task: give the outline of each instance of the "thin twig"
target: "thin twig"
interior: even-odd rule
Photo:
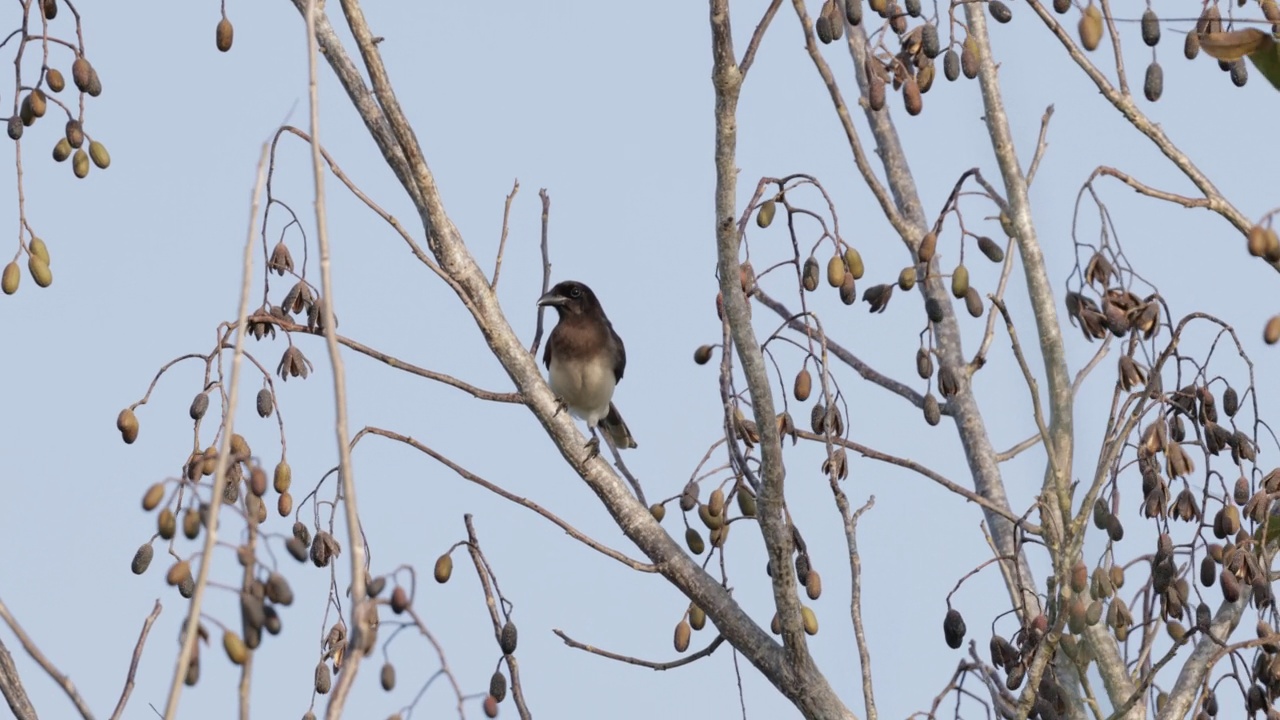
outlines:
[[[495,639],[500,643],[504,623],[498,612],[498,604],[490,580],[491,570],[480,549],[478,538],[473,523],[473,516],[469,513],[463,516],[468,535],[467,547],[473,561],[483,590],[493,626]],[[510,689],[520,716],[524,720],[530,720],[531,714],[526,704],[520,680],[518,663],[513,654],[504,654],[503,658],[507,663],[510,676]]]
[[[1044,442],[1045,451],[1055,476],[1061,472],[1061,466],[1056,455],[1056,448],[1050,440],[1050,434],[1044,418],[1043,409],[1041,405],[1038,381],[1030,369],[1022,350],[1012,319],[1005,304],[1001,299],[992,297],[992,302],[1000,312],[1005,321],[1013,352],[1023,375],[1032,400],[1034,420]]]
[[[857,546],[856,533],[858,521],[864,512],[874,507],[875,499],[874,495],[848,519],[846,532],[850,551],[850,559],[852,574],[851,615],[860,662],[862,686],[867,720],[877,720],[877,709],[874,701],[871,666],[871,655],[867,646],[862,617],[862,602],[861,559]]]
[[[724,641],[724,637],[719,635],[706,647],[689,655],[673,661],[662,662],[652,661],[608,651],[574,640],[560,629],[553,629],[554,634],[561,638],[568,646],[610,659],[659,671],[669,670],[689,664],[712,654]]]
[[[491,288],[496,291],[508,236],[509,228],[509,216],[512,203],[519,189],[519,182],[517,178],[513,184],[513,188],[506,198],[504,208],[502,227],[499,245],[492,279],[490,283]]]
[[[542,280],[542,294],[545,295],[550,290],[551,266],[549,258],[549,220],[550,198],[545,188],[539,190],[539,195],[541,202],[541,233],[540,246],[543,275]],[[545,308],[539,307],[537,318],[535,335],[530,348],[530,354],[536,356],[544,331],[544,312]]]
[[[145,643],[152,626],[162,611],[161,601],[157,599],[152,611],[146,619],[135,647],[124,687],[120,698],[110,720],[118,720],[122,714],[134,687],[136,674],[142,655]]]
[[[244,251],[242,268],[243,276],[239,308],[237,315],[235,347],[228,390],[227,408],[224,417],[215,469],[213,487],[209,503],[207,528],[195,588],[191,598],[183,635],[181,649],[177,660],[164,715],[165,720],[173,720],[176,716],[178,704],[188,666],[195,651],[195,645],[203,597],[217,540],[218,520],[224,493],[234,418],[239,396],[239,382],[249,310],[250,289],[253,275],[253,252],[259,206],[265,185],[269,146],[264,143],[258,165],[257,178],[251,198],[248,239]]]
[[[1046,109],[1041,119],[1041,125],[1036,149],[1033,155],[1032,161],[1027,172],[1027,186],[1031,186],[1040,163],[1048,147],[1047,134],[1049,123],[1054,113],[1054,107],[1051,103]]]
[[[658,569],[653,565],[637,561],[596,541],[533,501],[516,495],[462,467],[424,444],[411,438],[391,431],[367,425],[354,436],[353,443],[358,442],[363,435],[370,434],[401,442],[418,450],[444,465],[461,477],[486,489],[510,501],[534,511],[562,529],[570,536],[597,551],[626,565],[635,570],[648,573],[655,573]]]
[[[80,715],[86,720],[93,720],[93,714],[69,677],[59,671],[43,653],[20,625],[4,603],[0,599],[0,616],[16,636],[23,647],[31,657],[63,690],[75,706]],[[31,717],[36,717],[33,708]],[[15,669],[13,677],[17,677]]]

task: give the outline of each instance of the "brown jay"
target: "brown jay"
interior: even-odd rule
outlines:
[[[635,448],[637,444],[611,400],[617,383],[622,378],[626,362],[625,348],[592,290],[580,282],[566,281],[558,284],[538,300],[537,305],[554,307],[558,314],[558,322],[548,338],[542,361],[549,371],[549,385],[571,414],[586,421],[594,439],[588,444],[594,455],[598,450],[597,426],[608,434],[613,445],[620,449]]]

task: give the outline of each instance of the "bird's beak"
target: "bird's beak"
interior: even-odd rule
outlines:
[[[568,300],[567,298],[554,292],[548,292],[548,293],[540,297],[537,302],[537,306],[557,306],[564,305]]]

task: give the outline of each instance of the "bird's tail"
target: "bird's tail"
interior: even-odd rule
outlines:
[[[598,422],[601,429],[608,433],[615,446],[619,449],[637,448],[637,444],[625,422],[622,418],[615,405],[611,403],[608,414]]]

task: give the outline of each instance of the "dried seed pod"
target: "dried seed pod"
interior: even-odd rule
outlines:
[[[229,659],[236,665],[243,665],[248,656],[248,650],[244,641],[241,637],[230,631],[225,631],[223,638],[223,645]]]
[[[1000,0],[988,0],[988,10],[994,20],[1002,24],[1007,23],[1011,20],[1012,16],[1011,10],[1005,3]]]
[[[1234,603],[1239,599],[1240,593],[1240,586],[1239,581],[1234,573],[1224,567],[1220,575],[1220,584],[1224,599],[1228,602]]]
[[[218,50],[225,53],[231,49],[233,42],[234,29],[230,21],[225,16],[221,18],[216,27],[215,38],[215,43]]]
[[[403,586],[397,585],[393,591],[390,598],[390,607],[395,614],[401,614],[410,607],[410,600],[407,592]]]
[[[904,0],[904,4],[907,14],[914,19],[920,17],[922,10],[922,5],[921,0]]]
[[[696,364],[700,365],[704,365],[709,362],[712,356],[713,348],[711,345],[700,345],[695,351],[693,358]]]
[[[98,168],[105,169],[109,167],[110,163],[110,156],[105,146],[101,143],[97,141],[91,141],[89,147],[89,157]]]
[[[191,578],[190,566],[188,562],[183,560],[177,562],[169,568],[166,574],[166,582],[172,586],[176,586]]]
[[[923,402],[923,411],[926,422],[931,426],[935,426],[939,424],[941,417],[940,408],[937,400],[932,393],[926,393]]]
[[[1193,59],[1198,56],[1200,48],[1199,34],[1195,32],[1190,32],[1186,34],[1184,42],[1184,56],[1189,60]]]
[[[315,691],[319,694],[326,694],[332,689],[332,678],[329,666],[326,662],[322,660],[317,665],[314,672],[314,685]]]
[[[843,256],[836,254],[829,261],[827,267],[827,280],[829,285],[834,288],[839,288],[844,282],[846,275],[846,268]]]
[[[257,394],[256,401],[256,410],[260,417],[265,418],[269,417],[272,413],[274,408],[274,399],[270,390],[266,388],[261,388]]]
[[[157,515],[157,531],[161,538],[168,540],[172,539],[176,533],[177,526],[175,513],[170,509],[166,507]]]
[[[154,556],[154,549],[149,542],[141,545],[136,551],[131,564],[131,569],[134,574],[140,575],[146,572]]]
[[[936,25],[927,21],[921,27],[921,34],[920,38],[921,46],[921,51],[925,57],[932,59],[936,58],[940,53],[940,48],[939,37]]]
[[[657,522],[661,523],[665,515],[665,505],[654,503],[656,504],[651,505],[649,509],[651,514]]]
[[[695,555],[701,555],[705,550],[705,543],[703,538],[699,532],[693,527],[689,527],[686,531],[685,536],[686,544],[690,551]]]
[[[1123,539],[1124,533],[1123,524],[1115,514],[1108,516],[1107,527],[1108,536],[1112,542],[1118,542]],[[1119,583],[1115,586],[1119,587]]]
[[[926,264],[930,262],[934,256],[936,251],[937,237],[935,233],[931,231],[924,235],[917,247],[917,257],[919,261]]]
[[[395,686],[396,676],[395,668],[390,662],[386,662],[382,667],[380,673],[380,684],[385,691],[389,691],[393,690]]]
[[[1248,71],[1247,64],[1241,60],[1236,60],[1231,62],[1229,70],[1230,78],[1233,84],[1237,87],[1242,87],[1247,83],[1248,77]]]
[[[292,557],[299,562],[305,562],[308,558],[308,543],[296,537],[291,537],[286,540],[285,545],[286,549]]]
[[[810,600],[818,600],[822,591],[821,577],[818,571],[814,570],[810,570],[808,577],[805,583],[806,593]]]
[[[1144,42],[1147,46],[1152,47],[1156,46],[1160,39],[1161,34],[1159,20],[1154,10],[1148,7],[1143,14],[1141,20],[1141,35]]]
[[[859,251],[852,247],[848,247],[844,254],[844,259],[847,270],[852,277],[856,280],[860,279],[864,276],[865,270],[865,266]]]
[[[1271,251],[1270,243],[1274,238],[1274,232],[1272,238],[1268,238],[1268,228],[1260,225],[1254,225],[1250,229],[1247,235],[1247,249],[1251,256],[1258,257],[1266,257]],[[55,150],[55,160],[56,158],[56,148]]]
[[[967,79],[972,79],[976,78],[979,70],[979,51],[976,40],[971,34],[965,40],[963,44],[960,59],[961,70]]]
[[[12,261],[4,267],[2,276],[0,276],[0,287],[6,295],[11,295],[15,293],[19,286],[21,278],[21,273],[17,262]]]
[[[164,497],[164,487],[163,483],[154,483],[148,488],[143,497],[142,504],[144,511],[150,511],[155,509]]]
[[[514,623],[508,620],[502,627],[500,632],[499,641],[500,648],[504,655],[511,655],[516,651],[518,636],[518,632]]]
[[[867,103],[869,108],[874,111],[882,110],[885,104],[886,96],[886,88],[884,79],[879,76],[879,74],[871,73],[868,79]]]
[[[928,348],[922,347],[917,350],[916,357],[916,367],[918,376],[922,379],[927,379],[931,377],[933,373],[933,366],[932,355]]]
[[[687,621],[683,619],[677,625],[674,632],[674,646],[677,652],[684,653],[688,648],[691,636],[691,627]]]
[[[201,524],[200,514],[194,508],[188,508],[184,513],[182,521],[182,527],[184,536],[189,539],[194,539],[198,537]]]
[[[904,104],[904,108],[910,116],[918,116],[922,110],[922,99],[920,86],[916,78],[912,76],[908,76],[903,83],[902,90]]]
[[[1144,95],[1148,101],[1155,102],[1159,100],[1162,94],[1163,88],[1163,72],[1162,68],[1158,62],[1153,61],[1146,69],[1144,84]]]
[[[84,135],[81,123],[77,120],[72,119],[67,121],[64,134],[69,143],[72,148],[80,148],[84,140]]]
[[[816,613],[810,607],[801,605],[801,616],[803,629],[808,635],[812,636],[817,634],[819,628]]]
[[[888,284],[880,284],[867,289],[863,295],[863,300],[869,304],[871,313],[880,313],[885,310],[890,299],[895,286]]]
[[[85,150],[82,148],[75,151],[72,160],[73,174],[78,178],[82,179],[88,176],[90,168],[90,160],[88,155]]]
[[[939,391],[944,398],[949,399],[955,396],[959,390],[959,381],[954,371],[948,366],[945,365],[939,368],[938,375],[938,387]]]
[[[900,36],[904,34],[906,30],[906,14],[902,12],[896,2],[891,2],[888,9],[887,16],[890,27],[894,33]]]
[[[499,671],[495,671],[490,680],[489,689],[489,697],[499,703],[505,699],[507,691],[507,684],[506,677]]]
[[[982,298],[974,288],[970,287],[966,290],[965,298],[966,308],[971,316],[978,319],[984,315],[984,306]]]
[[[209,402],[209,397],[207,393],[201,392],[194,397],[189,409],[189,416],[194,420],[200,420],[205,414],[208,408]]]
[[[802,367],[801,371],[797,375],[794,382],[793,390],[793,394],[796,400],[800,402],[806,401],[810,395],[812,386],[812,379],[810,374],[807,369]]]
[[[453,567],[453,562],[450,553],[443,553],[437,560],[434,566],[433,575],[437,582],[442,584],[447,582],[450,579]]]
[[[698,502],[698,495],[699,487],[695,482],[691,481],[683,488],[679,502],[679,506],[684,513],[694,509]]]
[[[839,288],[839,296],[843,304],[848,305],[855,304],[857,297],[854,277],[850,274],[846,273]]]
[[[273,477],[273,487],[277,493],[284,493],[288,492],[291,486],[291,466],[283,459],[280,460],[274,470]]]
[[[959,78],[960,70],[960,57],[953,48],[948,48],[944,56],[943,68],[944,76],[949,81],[954,81]]]
[[[1263,338],[1267,345],[1274,345],[1280,338],[1280,315],[1276,315],[1271,317],[1267,322],[1264,328]]]
[[[131,409],[127,408],[120,412],[117,418],[117,428],[120,432],[123,440],[126,444],[131,444],[136,441],[139,431],[139,424],[135,415]]]
[[[862,13],[861,0],[847,0],[844,4],[845,8],[845,16],[848,22],[852,26],[858,26],[862,19]]]
[[[1078,32],[1082,46],[1089,51],[1095,50],[1100,44],[1103,32],[1103,20],[1101,12],[1097,6],[1091,1],[1082,14],[1078,27]]]
[[[949,608],[944,618],[943,631],[944,629],[944,638],[948,646],[953,649],[957,649],[961,647],[966,631],[965,623],[960,613],[953,608]]]
[[[763,229],[769,227],[775,217],[776,211],[776,201],[770,198],[760,205],[756,218],[757,226]]]
[[[815,291],[818,285],[819,271],[818,261],[812,255],[805,261],[802,272],[802,285],[806,291]]]
[[[72,148],[69,141],[65,137],[59,139],[52,151],[52,157],[57,162],[63,162],[71,156],[72,152]]]

